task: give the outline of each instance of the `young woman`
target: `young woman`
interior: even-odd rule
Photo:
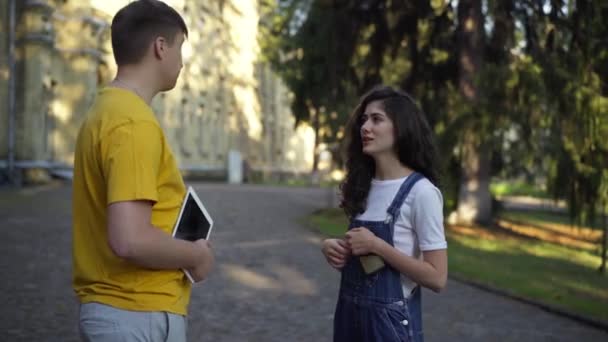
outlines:
[[[324,241],[322,250],[329,264],[342,272],[339,297],[334,318],[334,341],[423,341],[421,311],[421,285],[438,293],[445,287],[447,278],[447,247],[443,226],[443,202],[441,193],[436,186],[438,180],[436,147],[433,142],[433,134],[422,112],[408,94],[384,85],[373,89],[363,97],[354,111],[348,127],[346,178],[341,187],[343,197],[341,205],[350,220],[349,230],[342,239],[328,239]]]

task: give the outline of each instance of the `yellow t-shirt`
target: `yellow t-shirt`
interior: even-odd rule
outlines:
[[[107,206],[114,202],[136,200],[149,200],[154,202],[151,219],[152,225],[171,235],[186,189],[174,157],[161,128],[150,107],[140,98],[133,93],[119,88],[105,88],[100,90],[81,127],[77,140],[74,165],[73,194],[73,287],[81,303],[98,302],[126,310],[145,311],[163,311],[186,315],[191,287],[181,270],[153,270],[140,267],[117,257],[109,247],[106,224]]]

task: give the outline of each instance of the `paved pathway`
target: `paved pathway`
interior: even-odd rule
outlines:
[[[195,186],[217,223],[212,236],[218,264],[210,279],[194,289],[189,322],[189,341],[331,341],[331,319],[340,275],[327,267],[319,251],[319,237],[298,222],[310,212],[325,205],[327,198],[324,190],[199,184]],[[63,185],[41,188],[17,190],[0,189],[0,220],[5,236],[0,241],[0,271],[2,275],[0,287],[0,341],[78,341],[76,318],[77,304],[70,287],[71,250],[70,225],[70,187]],[[451,280],[447,290],[440,295],[424,292],[426,341],[608,341],[607,333],[543,311],[538,308],[509,300]]]

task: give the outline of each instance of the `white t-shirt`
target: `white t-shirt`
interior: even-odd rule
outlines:
[[[423,178],[416,182],[400,208],[398,216],[395,221],[394,228],[393,242],[396,249],[405,254],[421,259],[421,251],[427,251],[443,249],[447,249],[443,223],[443,199],[440,190],[427,179]],[[366,211],[356,217],[356,219],[370,221],[384,221],[387,217],[387,210],[395,197],[401,185],[407,177],[391,180],[379,180],[373,179],[368,197]],[[407,299],[417,284],[402,273],[401,280],[404,295]]]

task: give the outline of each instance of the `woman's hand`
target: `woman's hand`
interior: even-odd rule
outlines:
[[[365,227],[358,227],[350,230],[345,234],[345,239],[349,246],[352,254],[357,256],[371,254],[377,254],[378,247],[383,240],[380,239]]]
[[[350,250],[347,243],[341,239],[327,239],[323,241],[322,247],[322,251],[328,263],[333,267],[338,270],[345,266],[346,261],[350,255]]]

